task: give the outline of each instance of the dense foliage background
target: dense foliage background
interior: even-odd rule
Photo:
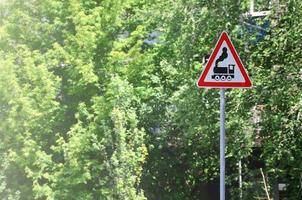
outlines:
[[[281,13],[279,8],[270,6],[267,1],[257,1],[258,10],[272,9],[272,14],[265,18],[254,20],[242,15],[249,9],[247,0],[90,0],[9,0],[0,2],[0,187],[0,199],[78,199],[181,200],[201,199],[207,184],[213,184],[219,175],[219,106],[218,89],[198,89],[195,84],[202,69],[203,58],[210,54],[222,30],[228,31],[253,82],[253,89],[227,89],[227,186],[231,199],[238,199],[240,194],[238,183],[238,161],[243,160],[243,199],[266,198],[264,184],[268,184],[268,192],[272,198],[276,183],[286,183],[288,200],[302,199],[302,63],[302,2],[298,0],[279,1],[286,4],[287,10]],[[259,181],[260,169],[249,169],[249,161],[256,146],[262,150],[257,158],[263,165],[265,181]],[[264,27],[269,23],[269,28],[259,30],[246,25],[246,21]]]

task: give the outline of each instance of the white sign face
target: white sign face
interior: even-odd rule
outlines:
[[[197,83],[198,87],[226,88],[246,88],[251,87],[251,82],[238,55],[226,32],[223,32],[219,40],[216,45],[214,50],[210,57],[206,66]]]
[[[225,41],[224,41],[221,46],[213,62],[205,79],[206,82],[218,82],[222,81],[233,82],[245,82],[245,80],[240,71],[238,65],[236,65],[236,62],[234,58]],[[223,72],[227,72],[225,73],[214,73],[214,69],[216,66],[217,70],[218,71]],[[224,54],[223,49],[226,48],[226,50]],[[228,57],[224,58],[223,54]],[[222,70],[226,69],[226,71]],[[221,58],[220,60],[218,59]]]

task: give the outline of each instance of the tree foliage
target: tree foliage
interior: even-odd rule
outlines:
[[[227,163],[228,187],[237,192],[237,162],[251,156],[256,137],[261,138],[262,153],[260,158],[265,164],[265,170],[271,188],[277,181],[286,182],[289,199],[299,199],[301,195],[301,178],[302,174],[301,155],[301,72],[300,68],[301,52],[301,3],[293,0],[287,2],[288,11],[280,16],[277,9],[270,17],[256,21],[270,21],[270,29],[265,31],[266,37],[260,37],[243,24],[242,14],[248,10],[248,1],[172,0],[105,0],[101,1],[93,0],[11,0],[0,4],[0,121],[0,199],[174,199],[199,199],[204,193],[204,184],[216,182],[219,174],[219,136],[218,89],[197,89],[195,83],[201,71],[203,57],[210,53],[221,31],[228,31],[253,81],[253,88],[248,90],[227,90]],[[246,174],[243,190],[248,192],[251,182]],[[247,174],[251,171],[245,163],[243,172]],[[263,9],[269,6],[264,2],[258,2]],[[255,195],[250,197],[246,194],[245,199],[255,199]],[[237,194],[233,193],[232,199],[237,199]],[[254,123],[254,117],[261,119]]]

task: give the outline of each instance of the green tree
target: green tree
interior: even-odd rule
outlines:
[[[259,125],[261,128],[260,134],[263,139],[262,143],[264,151],[262,159],[266,162],[266,170],[270,179],[272,184],[275,182],[287,183],[287,194],[290,199],[298,199],[302,197],[301,187],[302,167],[302,154],[301,149],[302,145],[301,128],[301,83],[301,66],[300,62],[301,58],[300,46],[301,40],[301,28],[302,24],[301,17],[301,3],[297,1],[288,1],[288,10],[270,31],[264,40],[256,47],[252,49],[251,62],[250,62],[254,81],[253,102],[258,105],[263,105],[264,110],[261,114],[261,120]],[[275,19],[271,19],[273,23]]]
[[[108,65],[108,57],[114,42],[120,33],[120,23],[125,11],[132,1],[128,3],[119,1],[104,1],[100,3],[96,1],[19,1],[15,0],[1,6],[3,18],[1,20],[1,57],[3,61],[2,70],[9,73],[1,75],[1,115],[4,119],[1,123],[1,157],[8,155],[8,161],[4,160],[2,166],[5,170],[1,176],[6,181],[0,189],[4,199],[8,196],[20,193],[21,199],[117,199],[144,199],[143,193],[139,186],[142,167],[147,152],[144,146],[144,130],[138,126],[136,116],[137,109],[133,106],[138,103],[131,85],[115,77]],[[120,85],[111,85],[113,81],[125,87],[119,89]],[[8,83],[11,88],[4,87]]]
[[[301,97],[300,56],[301,3],[293,0],[288,2],[288,10],[279,21],[271,17],[271,28],[264,39],[256,43],[252,34],[244,31],[241,14],[248,10],[248,1],[173,0],[114,0],[64,0],[12,0],[0,5],[0,71],[0,112],[0,198],[5,199],[198,199],[203,194],[202,186],[218,178],[219,112],[218,89],[196,89],[196,81],[201,71],[203,57],[210,54],[221,31],[227,30],[252,78],[255,87],[249,90],[227,90],[227,140],[228,186],[236,190],[237,161],[250,156],[257,128],[261,127],[259,135],[262,139],[263,154],[260,159],[267,164],[265,170],[271,186],[279,179],[288,183],[288,191],[291,199],[299,198],[301,194],[300,178],[301,174]],[[261,124],[252,124],[253,108],[260,105],[265,109],[260,115]],[[266,2],[262,2],[260,8],[267,8]]]

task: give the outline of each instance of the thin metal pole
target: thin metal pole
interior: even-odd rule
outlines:
[[[254,12],[254,0],[250,0],[250,14],[252,15]]]
[[[220,200],[225,200],[225,90],[226,89],[222,88],[220,90]]]
[[[239,199],[242,200],[243,195],[242,188],[242,165],[241,158],[238,163],[239,171]]]

